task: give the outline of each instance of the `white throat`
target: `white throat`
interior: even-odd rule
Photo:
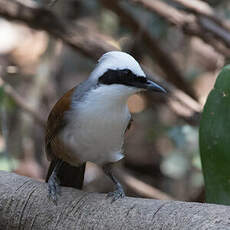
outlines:
[[[87,98],[87,100],[91,100],[91,98],[100,106],[107,106],[107,104],[113,106],[116,104],[117,105],[122,106],[126,105],[128,98],[132,95],[142,90],[134,87],[129,87],[124,85],[116,84],[108,85],[104,85],[102,84],[101,86],[95,89],[90,92]]]

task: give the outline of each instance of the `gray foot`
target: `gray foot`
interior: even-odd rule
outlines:
[[[55,173],[53,175],[53,172],[48,181],[48,193],[49,199],[51,199],[57,206],[57,195],[60,195],[60,183],[58,178]]]
[[[125,196],[125,194],[122,187],[120,185],[115,191],[111,192],[110,191],[107,195],[107,198],[111,198],[110,197],[112,198],[111,203],[112,203],[117,200],[121,198],[124,198]]]
[[[112,197],[111,203],[112,203],[117,200],[121,198],[124,198],[125,196],[124,190],[123,190],[122,186],[116,178],[112,173],[112,163],[108,163],[103,166],[103,169],[105,173],[112,181],[115,185],[116,186],[116,190],[107,194],[107,197]]]

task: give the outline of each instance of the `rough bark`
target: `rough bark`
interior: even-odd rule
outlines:
[[[221,205],[180,202],[176,201],[165,201],[125,197],[111,204],[110,199],[107,199],[104,194],[88,193],[73,189],[62,187],[62,195],[59,199],[57,207],[47,198],[47,184],[11,173],[0,171],[0,229],[95,229],[184,229],[210,229],[230,229],[230,207]]]

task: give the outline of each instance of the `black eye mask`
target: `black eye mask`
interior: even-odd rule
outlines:
[[[115,84],[119,84],[129,86],[135,86],[139,83],[142,84],[147,82],[147,79],[143,76],[138,76],[134,74],[128,69],[118,70],[114,70],[110,69],[104,73],[98,80],[99,83],[108,85]]]

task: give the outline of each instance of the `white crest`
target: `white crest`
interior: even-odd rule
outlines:
[[[96,67],[93,71],[90,76],[90,78],[94,79],[98,79],[101,76],[109,69],[115,70],[119,70],[128,69],[132,71],[135,75],[140,76],[145,76],[145,74],[141,68],[139,64],[132,56],[127,53],[119,51],[111,51],[106,53],[100,58]]]

